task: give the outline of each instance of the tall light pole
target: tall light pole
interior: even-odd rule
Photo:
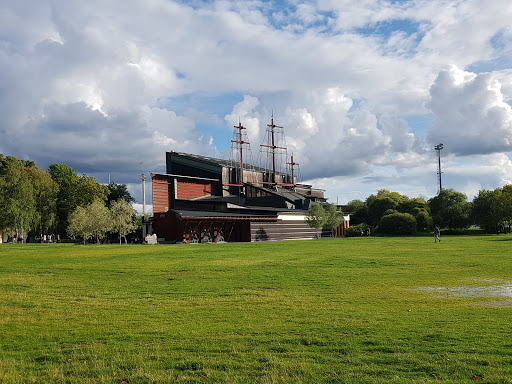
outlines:
[[[443,148],[443,144],[441,143],[437,145],[433,148],[437,151],[438,161],[438,168],[439,186],[439,192],[443,191],[442,190],[442,179],[441,174],[442,176],[441,165],[441,151]]]
[[[146,176],[144,172],[144,170],[141,175],[142,187],[143,200],[143,204],[142,211],[143,209],[142,218],[142,224],[143,240],[145,239],[146,235],[146,231],[145,218],[146,214],[145,210],[146,200],[146,195],[145,188]]]

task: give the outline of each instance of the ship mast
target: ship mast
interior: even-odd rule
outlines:
[[[271,135],[271,141],[270,139],[271,144],[266,145],[262,144],[261,147],[265,147],[270,148],[270,152],[272,157],[272,178],[271,182],[267,182],[266,184],[277,185],[277,180],[276,173],[277,175],[276,166],[276,149],[282,149],[286,150],[286,147],[281,147],[276,145],[275,138],[275,129],[278,128],[283,129],[283,126],[278,126],[274,124],[274,117],[272,112],[271,124],[267,124],[268,129]]]
[[[244,140],[244,136],[242,130],[246,129],[239,120],[238,126],[234,126],[235,130],[235,139],[230,141],[235,144],[238,151],[239,157],[239,164],[240,170],[239,175],[240,175],[238,180],[234,180],[235,183],[225,185],[231,186],[244,187],[244,168],[243,145],[246,144],[250,144],[249,142]]]
[[[291,168],[291,181],[290,186],[295,187],[296,185],[294,171],[294,166],[299,164],[295,162],[294,161],[293,154],[291,157],[291,162],[287,163]]]

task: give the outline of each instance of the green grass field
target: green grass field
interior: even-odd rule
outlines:
[[[465,382],[512,383],[512,235],[473,237],[444,237],[441,245],[429,237],[391,238],[356,238],[268,243],[169,245],[146,246],[0,245],[0,383],[7,383],[304,383],[394,383]]]

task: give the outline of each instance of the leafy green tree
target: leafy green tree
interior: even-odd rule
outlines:
[[[350,219],[351,226],[353,225],[357,225],[362,223],[366,223],[368,220],[368,210],[366,202],[359,200],[352,200],[344,207],[344,211],[351,214]]]
[[[105,202],[109,193],[108,187],[97,183],[94,177],[90,177],[85,174],[78,176],[74,169],[65,164],[53,164],[48,168],[52,178],[59,186],[59,190],[57,204],[58,226],[57,224],[58,231],[61,235],[65,234],[68,224],[68,216],[79,206],[85,207],[96,200]]]
[[[426,231],[432,227],[433,223],[430,214],[427,209],[423,209],[415,208],[413,217],[414,216],[415,217],[417,225],[417,230],[422,231]]]
[[[35,213],[36,212],[34,194],[34,188],[25,164],[33,165],[32,164],[9,156],[4,159],[3,155],[0,159],[0,227],[12,231],[16,231],[17,237],[24,232],[30,230],[34,223]]]
[[[110,231],[112,227],[110,213],[108,209],[101,200],[95,200],[87,206],[87,211],[93,221],[94,219],[93,228],[97,243],[99,243],[101,238],[105,236],[106,232]]]
[[[110,218],[110,214],[108,209],[101,200],[96,200],[85,207],[78,206],[69,216],[69,224],[67,228],[67,233],[71,236],[82,236],[84,243],[95,235],[98,244],[101,238],[104,237],[105,233],[111,229]]]
[[[15,157],[10,156],[4,157],[4,155],[0,153],[0,175],[4,175],[6,174],[9,167],[14,163],[21,164],[23,167],[28,168],[34,168],[37,166],[36,165],[33,161],[29,160],[22,160]]]
[[[89,176],[84,173],[79,179],[78,189],[79,195],[78,205],[85,205],[90,204],[97,200],[101,201],[104,205],[107,202],[108,196],[110,192],[107,186],[98,183],[94,177]]]
[[[508,225],[509,227],[509,234],[511,229],[512,223],[512,185],[505,185],[502,189],[502,193],[501,200],[502,198],[503,219]]]
[[[107,205],[110,206],[113,201],[124,200],[126,203],[131,204],[135,203],[136,201],[131,195],[128,190],[127,186],[124,184],[119,184],[112,182],[107,185],[107,187],[110,193],[107,198]]]
[[[500,207],[499,200],[501,196],[501,193],[497,193],[497,190],[493,191],[483,189],[479,191],[478,195],[474,198],[472,203],[471,218],[473,223],[486,230],[487,233],[491,233],[496,232],[499,225],[502,221],[504,215]]]
[[[334,232],[334,231],[340,224],[343,220],[343,212],[338,210],[336,205],[330,203],[325,211],[325,221],[323,225],[325,227],[331,229],[332,233]]]
[[[88,239],[92,238],[94,233],[93,226],[86,208],[78,206],[69,216],[69,224],[67,228],[67,233],[71,236],[82,237],[84,245]]]
[[[29,176],[33,186],[35,207],[34,224],[34,228],[38,233],[40,235],[51,233],[56,223],[57,217],[56,205],[58,192],[59,188],[57,183],[52,178],[50,174],[46,170],[39,168],[28,168]]]
[[[125,239],[125,244],[127,243],[126,239],[126,235],[136,229],[137,227],[134,221],[135,211],[124,199],[119,199],[121,200],[116,200],[111,203],[110,212],[110,217],[111,231],[119,234],[119,244],[123,236]]]
[[[317,202],[311,204],[309,209],[306,215],[306,223],[312,228],[317,229],[317,237],[319,237],[318,230],[323,227],[326,220],[326,214],[325,210],[321,204]]]
[[[392,192],[386,189],[380,189],[376,195],[371,195],[367,198],[366,203],[368,207],[368,222],[375,227],[383,216],[395,212],[404,213],[408,213],[414,216],[416,216],[420,209],[428,212],[428,203],[422,198],[410,198],[397,192]]]
[[[384,196],[382,197],[376,197],[375,199],[371,199],[368,205],[368,211],[369,221],[370,225],[374,226],[378,225],[379,222],[384,213],[388,210],[397,210],[399,203],[394,199],[388,196]]]
[[[79,182],[79,178],[74,169],[65,164],[51,164],[49,167],[49,172],[55,182],[59,185],[59,189],[56,206],[57,206],[57,218],[58,222],[57,227],[58,234],[64,235],[65,234],[64,230],[68,227],[68,216],[81,204],[78,204],[78,196],[79,194],[77,186]]]
[[[440,227],[448,228],[451,230],[460,228],[460,229],[469,227],[470,223],[471,203],[467,202],[467,196],[463,193],[458,192],[452,189],[442,189],[438,195],[428,201],[434,223]]]

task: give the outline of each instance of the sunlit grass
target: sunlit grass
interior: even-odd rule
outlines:
[[[251,244],[215,244],[142,246],[0,245],[0,382],[105,383],[216,382],[245,383],[336,382],[345,383],[432,382],[473,382],[512,383],[511,329],[512,297],[500,297],[452,294],[444,288],[475,287],[510,284],[512,267],[511,236],[485,236],[481,237],[445,237],[440,245],[429,238],[360,238]]]

